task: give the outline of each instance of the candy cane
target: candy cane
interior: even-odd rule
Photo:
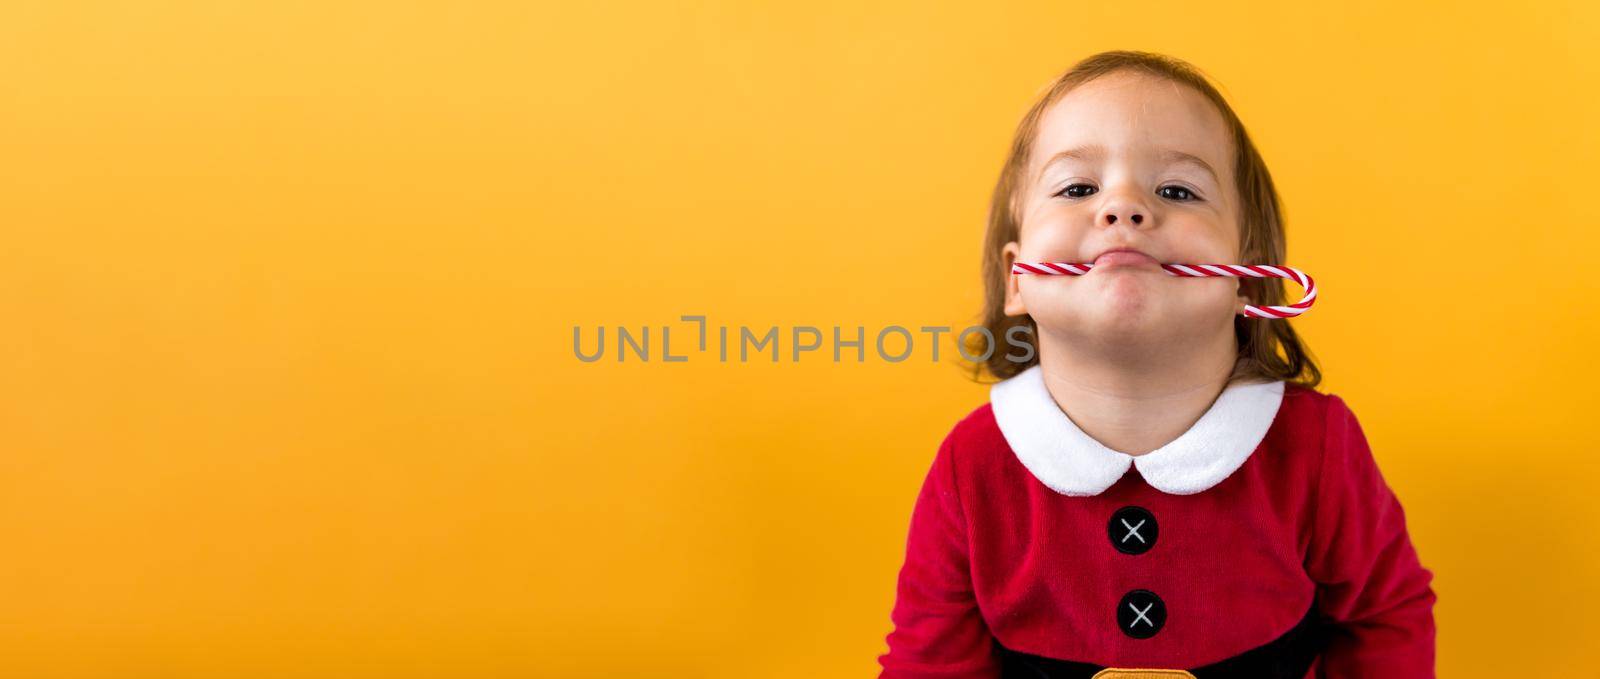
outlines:
[[[1239,315],[1255,318],[1288,318],[1305,313],[1313,304],[1318,294],[1314,280],[1308,275],[1297,269],[1285,266],[1206,264],[1160,264],[1161,268],[1169,275],[1191,277],[1275,277],[1293,280],[1306,291],[1299,301],[1287,306],[1272,305],[1266,306],[1245,305]],[[1077,276],[1086,274],[1094,265],[1090,263],[1046,262],[1024,263],[1016,262],[1011,269],[1012,274],[1068,275]]]

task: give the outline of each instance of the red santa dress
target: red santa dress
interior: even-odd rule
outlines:
[[[1038,365],[991,387],[990,400],[957,423],[938,448],[914,505],[906,548],[880,678],[1193,676],[1200,679],[1429,678],[1434,676],[1433,574],[1421,565],[1407,533],[1402,507],[1380,473],[1358,421],[1340,397],[1282,381],[1230,384],[1189,431],[1157,450],[1136,457],[1109,449],[1080,430],[1051,398]],[[1173,671],[1133,675],[1128,669]]]

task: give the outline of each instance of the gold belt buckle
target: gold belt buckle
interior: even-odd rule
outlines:
[[[1096,673],[1091,679],[1196,679],[1190,672],[1183,670],[1155,669],[1138,669],[1106,668]]]

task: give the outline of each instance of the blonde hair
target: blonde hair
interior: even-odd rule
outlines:
[[[1020,225],[1015,208],[1041,118],[1047,109],[1073,88],[1115,71],[1130,70],[1153,75],[1193,88],[1215,104],[1231,133],[1235,157],[1235,183],[1240,197],[1241,259],[1243,264],[1285,264],[1286,249],[1281,202],[1265,164],[1234,111],[1202,72],[1184,61],[1156,53],[1133,51],[1106,51],[1083,59],[1054,80],[1019,122],[1008,155],[991,198],[981,268],[985,290],[982,323],[991,337],[969,336],[967,356],[988,356],[970,364],[973,379],[980,379],[984,369],[998,380],[1013,376],[1039,362],[1036,346],[1027,362],[1013,359],[998,343],[1015,326],[1027,326],[1028,338],[1037,339],[1037,328],[1030,315],[1008,316],[1004,311],[1006,284],[1010,273],[1002,251],[1005,244],[1019,239]],[[1236,317],[1233,322],[1240,352],[1228,384],[1243,381],[1282,380],[1313,388],[1321,381],[1320,369],[1287,320]],[[1285,305],[1284,279],[1272,278],[1240,278],[1241,291],[1255,305]]]

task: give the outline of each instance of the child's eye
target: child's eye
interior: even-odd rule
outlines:
[[[1056,195],[1067,195],[1074,198],[1080,198],[1089,195],[1095,191],[1093,186],[1085,184],[1073,184],[1068,186]]]
[[[1168,185],[1162,187],[1158,190],[1158,194],[1167,199],[1179,201],[1188,201],[1194,199],[1198,199],[1190,190],[1185,187],[1174,185]]]

